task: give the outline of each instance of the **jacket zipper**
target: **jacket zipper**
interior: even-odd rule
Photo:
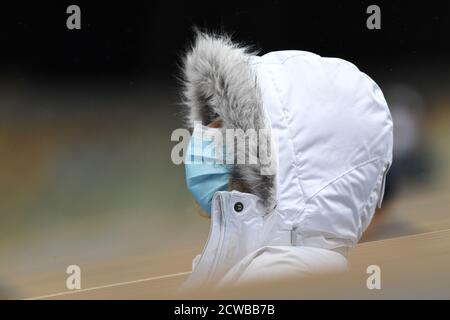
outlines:
[[[221,229],[219,241],[217,248],[217,252],[215,257],[213,261],[211,271],[208,277],[208,281],[212,280],[216,271],[217,265],[222,255],[222,248],[225,235],[226,231],[226,220],[224,216],[224,205],[222,197],[220,197],[220,209],[222,224],[223,228],[219,228]]]

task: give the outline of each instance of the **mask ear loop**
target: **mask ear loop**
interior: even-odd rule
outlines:
[[[391,166],[391,162],[387,161],[386,161],[384,165],[384,171],[382,180],[382,184],[380,189],[379,198],[377,206],[379,208],[381,208],[383,199],[384,197],[387,174]]]

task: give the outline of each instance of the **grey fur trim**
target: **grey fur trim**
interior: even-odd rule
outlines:
[[[261,94],[256,77],[251,68],[248,60],[253,54],[246,48],[233,43],[229,37],[198,32],[193,45],[183,59],[183,104],[187,107],[186,118],[187,127],[192,128],[195,121],[201,121],[205,126],[218,117],[222,121],[222,129],[241,129],[245,132],[249,129],[259,130],[267,128],[268,124],[264,114]],[[258,164],[249,165],[245,164],[236,164],[231,175],[232,182],[240,182],[252,193],[260,197],[269,212],[275,205],[275,175],[261,175],[261,166],[258,158]]]

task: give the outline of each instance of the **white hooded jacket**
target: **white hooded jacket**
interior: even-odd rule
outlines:
[[[335,58],[324,58],[312,53],[301,51],[283,51],[257,56],[234,44],[229,38],[199,34],[184,62],[185,85],[184,89],[185,103],[188,108],[187,126],[191,128],[194,121],[202,121],[205,125],[219,115],[224,129],[269,129],[274,142],[277,164],[276,175],[261,175],[261,165],[236,165],[230,177],[244,184],[250,192],[229,191],[217,192],[213,199],[210,233],[202,254],[195,259],[192,273],[183,287],[223,284],[231,284],[271,279],[277,277],[308,274],[331,270],[344,270],[346,266],[346,254],[358,241],[371,220],[377,205],[381,205],[386,174],[392,161],[393,124],[386,102],[380,89],[369,77],[347,61]]]

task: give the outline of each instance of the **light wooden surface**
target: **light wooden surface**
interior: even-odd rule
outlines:
[[[154,299],[175,298],[212,299],[216,298],[235,299],[245,298],[302,299],[345,299],[349,298],[360,299],[433,298],[450,298],[450,230],[438,231],[363,243],[357,246],[351,253],[349,257],[351,267],[348,272],[340,274],[331,274],[313,278],[299,279],[291,279],[281,282],[251,286],[217,292],[198,292],[185,296],[176,295],[175,291],[181,282],[186,278],[187,274],[171,274],[167,277],[152,277],[135,281],[113,284],[85,289],[79,292],[59,293],[55,295],[34,297],[44,299]],[[368,290],[366,283],[368,276],[366,268],[371,265],[378,265],[381,270],[381,290]]]
[[[341,274],[331,274],[313,278],[297,279],[288,279],[283,282],[245,287],[238,290],[226,290],[217,294],[216,298],[262,298],[277,299],[281,298],[292,299],[398,299],[424,298],[450,299],[450,230],[439,231],[364,243],[356,247],[349,257],[351,267],[349,271]],[[366,268],[371,265],[376,265],[380,267],[381,273],[381,290],[374,289],[369,290],[366,283],[369,276]],[[199,293],[193,297],[198,298],[204,297],[205,293]]]

